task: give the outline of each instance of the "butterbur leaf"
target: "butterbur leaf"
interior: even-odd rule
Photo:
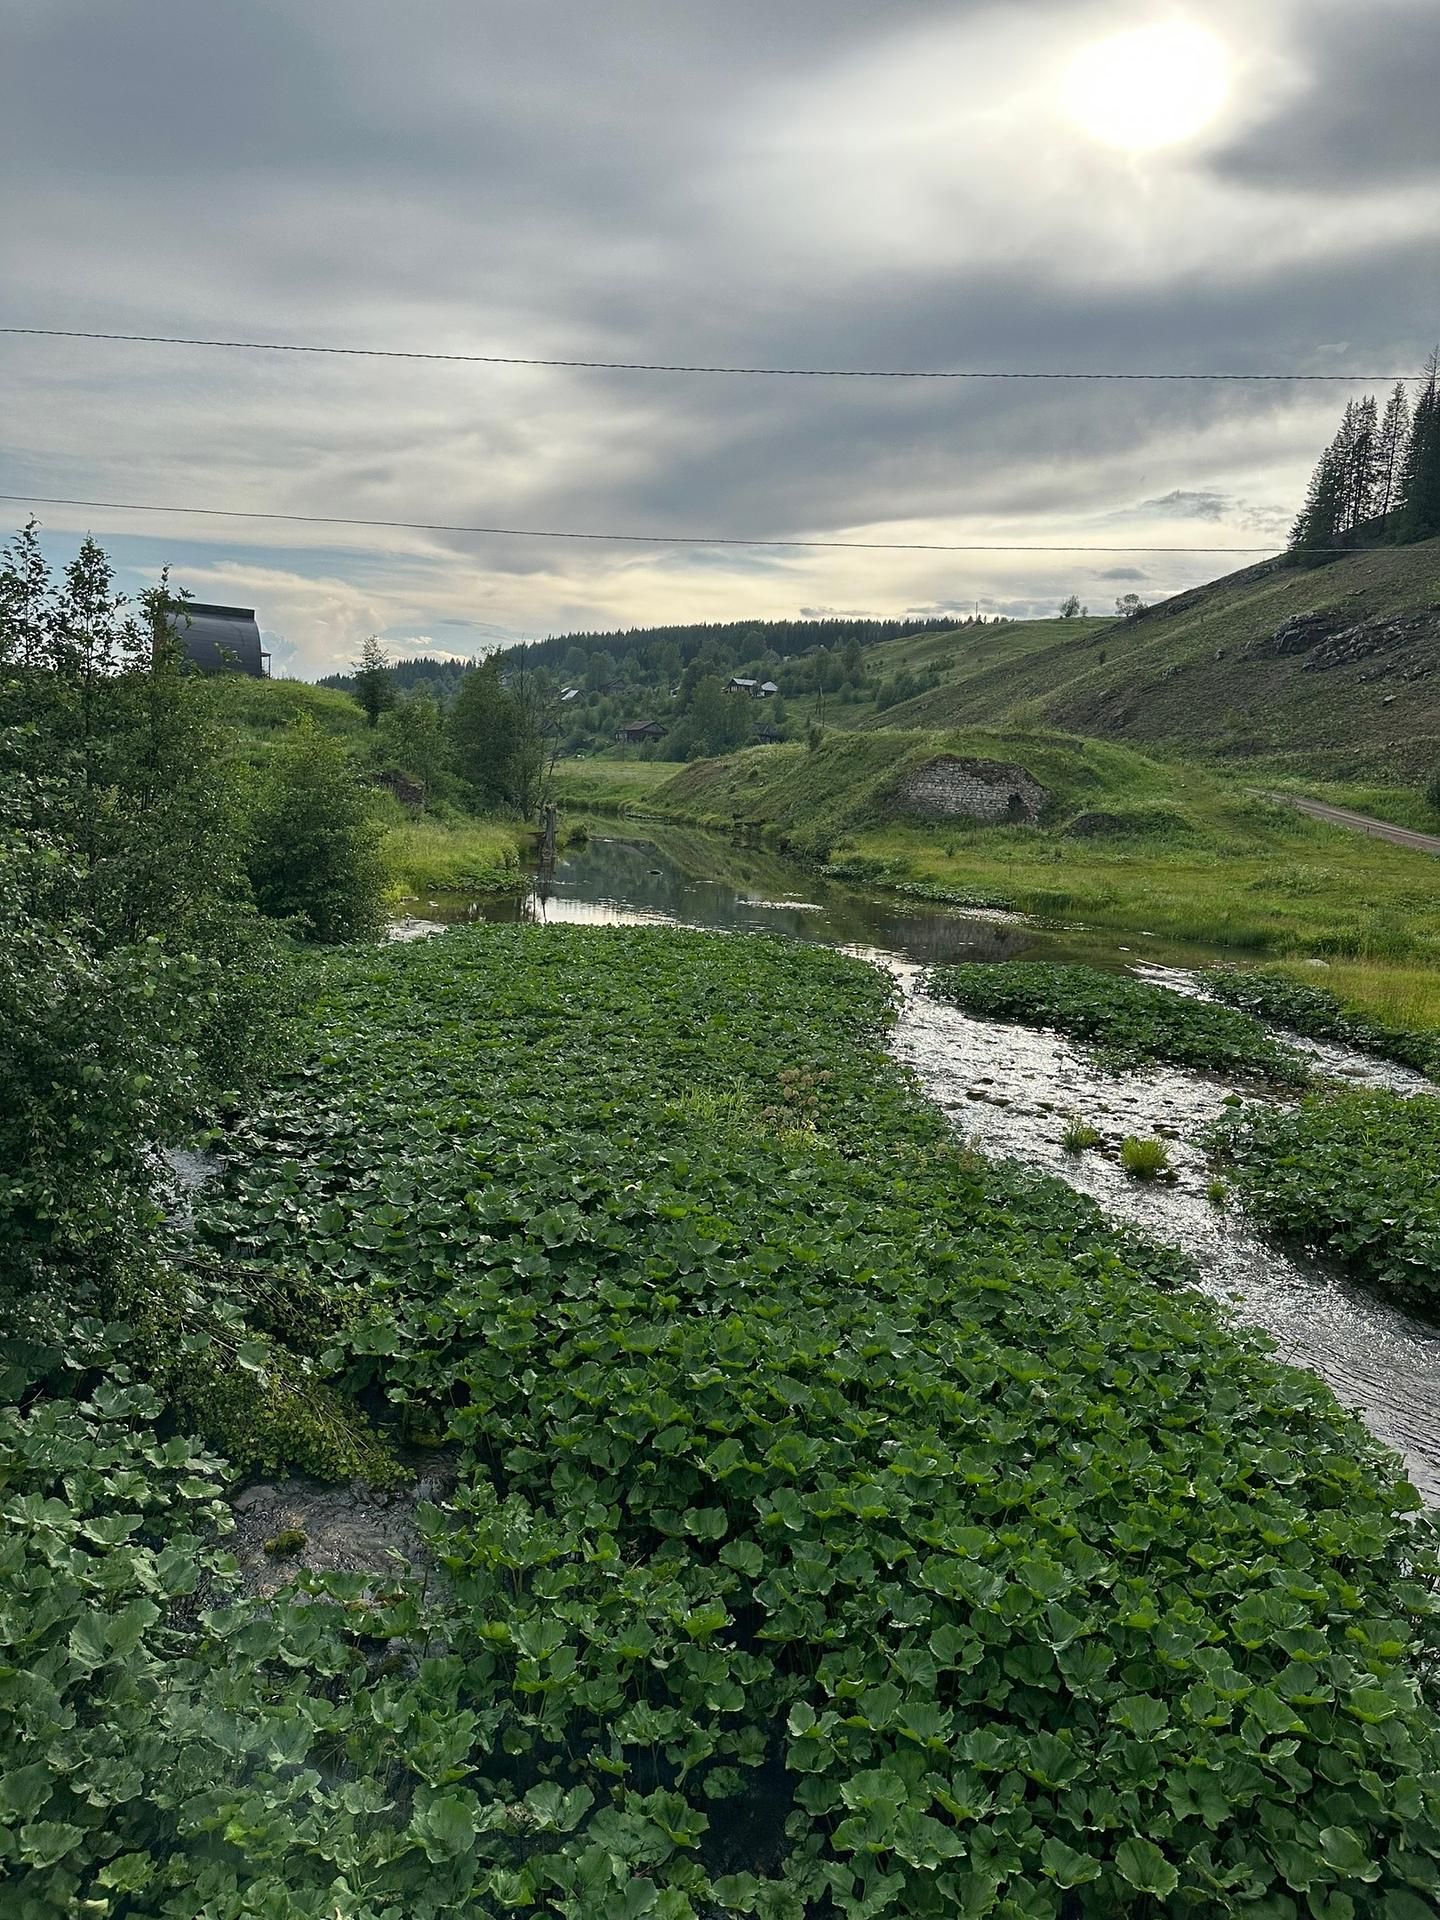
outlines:
[[[1112,1706],[1111,1716],[1117,1723],[1142,1737],[1153,1736],[1167,1726],[1170,1717],[1168,1707],[1160,1700],[1150,1695],[1127,1695]]]
[[[1163,1897],[1173,1891],[1179,1880],[1178,1872],[1157,1846],[1144,1838],[1132,1838],[1121,1844],[1116,1852],[1115,1865],[1124,1879],[1139,1890]]]
[[[472,1800],[456,1795],[445,1795],[434,1798],[416,1812],[412,1824],[421,1841],[428,1858],[436,1862],[455,1857],[464,1852],[473,1844],[476,1831],[475,1809]]]
[[[41,1763],[33,1763],[0,1774],[0,1816],[8,1823],[32,1820],[49,1798],[56,1779],[51,1767]]]
[[[1359,1835],[1350,1828],[1342,1826],[1329,1826],[1320,1832],[1320,1845],[1322,1854],[1327,1864],[1347,1877],[1358,1878],[1368,1882],[1378,1878],[1380,1869],[1369,1857]]]
[[[1098,1879],[1102,1869],[1100,1862],[1076,1850],[1057,1837],[1052,1836],[1043,1843],[1041,1850],[1041,1864],[1046,1875],[1062,1888],[1069,1888]]]
[[[41,1868],[53,1866],[67,1855],[85,1837],[83,1829],[72,1824],[53,1821],[44,1821],[22,1826],[19,1834],[21,1857],[26,1864]]]
[[[142,1597],[134,1600],[124,1609],[110,1619],[107,1628],[107,1638],[113,1651],[122,1656],[133,1652],[148,1628],[159,1618],[160,1610],[153,1601]]]
[[[119,1893],[138,1892],[148,1884],[155,1872],[155,1862],[149,1855],[138,1853],[120,1855],[101,1869],[98,1876],[101,1885]]]
[[[754,1912],[760,1881],[747,1871],[723,1876],[712,1883],[711,1892],[714,1899],[728,1912],[749,1913]]]
[[[71,1629],[68,1641],[69,1656],[87,1673],[103,1665],[110,1656],[106,1616],[95,1611],[80,1616]]]

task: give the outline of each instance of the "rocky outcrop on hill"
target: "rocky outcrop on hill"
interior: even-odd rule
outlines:
[[[1390,653],[1417,641],[1440,644],[1440,612],[1430,609],[1398,616],[1378,617],[1344,628],[1319,642],[1304,663],[1304,671],[1322,671],[1377,655]]]
[[[1274,630],[1266,650],[1281,656],[1305,654],[1301,671],[1321,672],[1376,656],[1389,654],[1418,642],[1440,646],[1440,609],[1430,608],[1397,615],[1378,615],[1357,621],[1338,609],[1305,612],[1291,617]],[[1404,678],[1418,677],[1414,670]]]

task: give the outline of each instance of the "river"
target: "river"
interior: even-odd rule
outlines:
[[[1320,1261],[1267,1243],[1231,1206],[1217,1206],[1209,1196],[1210,1174],[1196,1140],[1234,1089],[1219,1078],[1163,1068],[1140,1074],[1110,1074],[1058,1035],[972,1017],[928,997],[919,981],[923,967],[969,960],[1070,959],[1155,974],[1173,986],[1192,991],[1194,967],[1228,956],[1219,950],[1179,949],[1140,929],[1128,936],[1081,929],[1041,930],[1014,917],[943,909],[825,881],[780,856],[695,831],[628,824],[596,830],[586,844],[571,846],[522,896],[486,902],[419,901],[392,932],[417,938],[448,921],[679,925],[746,933],[771,933],[831,945],[890,969],[903,989],[892,1048],[965,1136],[988,1154],[1051,1172],[1125,1220],[1191,1255],[1203,1287],[1228,1314],[1271,1335],[1281,1358],[1314,1371],[1399,1455],[1426,1502],[1440,1505],[1440,1331],[1335,1274]],[[1412,1093],[1430,1087],[1420,1076],[1341,1047],[1295,1041],[1340,1079]],[[1118,1143],[1127,1134],[1167,1136],[1176,1176],[1172,1183],[1138,1184],[1119,1167]],[[1077,1112],[1102,1134],[1099,1149],[1075,1155],[1061,1144],[1065,1119]]]

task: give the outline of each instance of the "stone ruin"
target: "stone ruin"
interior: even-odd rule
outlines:
[[[927,821],[966,819],[992,824],[1036,823],[1051,797],[1022,766],[943,754],[907,772],[897,786],[896,797],[900,810]]]

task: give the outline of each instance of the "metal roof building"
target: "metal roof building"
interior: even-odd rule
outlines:
[[[267,676],[269,655],[262,650],[255,610],[188,600],[177,606],[170,619],[186,660],[203,672],[234,672],[256,677]]]

